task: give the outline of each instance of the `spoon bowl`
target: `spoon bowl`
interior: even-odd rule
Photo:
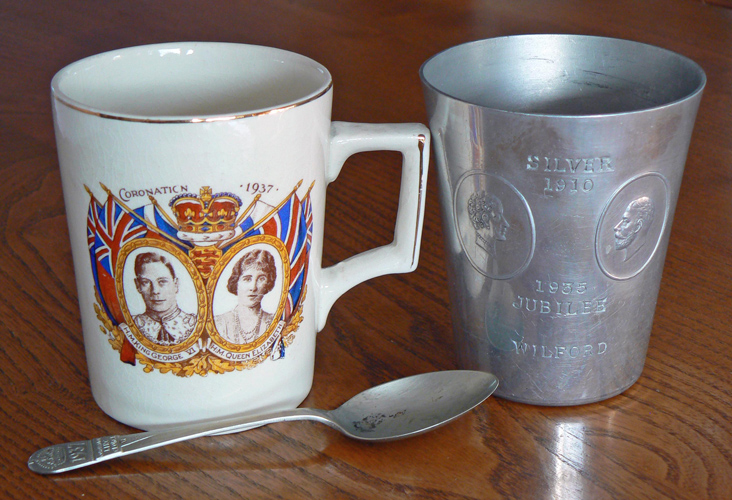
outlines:
[[[237,417],[133,434],[108,436],[82,441],[50,446],[37,451],[29,458],[28,467],[38,474],[60,473],[130,454],[204,436],[245,431],[259,426],[283,421],[304,420],[318,421],[338,430],[349,437],[364,441],[386,441],[410,437],[442,426],[474,408],[490,396],[498,386],[498,379],[492,374],[478,371],[456,370],[425,373],[392,381],[369,389],[355,396],[334,410],[298,408],[255,416]]]
[[[451,421],[477,406],[493,393],[498,385],[498,379],[493,375],[485,372],[461,370],[431,372],[396,380],[369,389],[355,396],[336,409],[329,412],[330,422],[323,422],[336,428],[351,438],[369,441],[382,441],[406,438],[432,430]]]

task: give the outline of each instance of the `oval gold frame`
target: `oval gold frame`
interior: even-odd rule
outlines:
[[[124,319],[134,336],[144,346],[152,351],[163,354],[172,354],[182,352],[195,345],[202,333],[208,320],[209,303],[205,293],[205,286],[201,277],[195,266],[186,254],[173,244],[162,240],[146,238],[141,238],[129,242],[122,247],[118,255],[115,271],[115,285],[118,298]],[[189,338],[179,344],[166,346],[153,342],[141,333],[135,324],[127,304],[124,287],[124,270],[127,259],[132,252],[143,247],[149,247],[162,250],[172,255],[185,267],[195,286],[197,299],[197,322],[194,331]]]
[[[282,288],[277,309],[272,322],[264,333],[253,342],[245,344],[237,344],[229,342],[222,337],[216,328],[213,316],[213,309],[206,320],[210,337],[213,342],[227,351],[238,353],[244,353],[252,351],[264,344],[276,327],[284,311],[290,282],[290,270],[289,253],[283,242],[276,237],[269,235],[255,235],[247,238],[231,247],[214,266],[206,286],[208,296],[213,303],[216,288],[222,272],[230,262],[240,255],[242,250],[251,246],[259,244],[265,244],[274,248],[279,256],[282,263]]]

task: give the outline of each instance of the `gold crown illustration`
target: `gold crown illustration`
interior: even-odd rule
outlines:
[[[213,194],[210,186],[205,186],[200,189],[200,195],[188,193],[181,194],[173,198],[169,203],[176,218],[179,229],[182,232],[203,234],[226,231],[230,231],[234,229],[237,215],[242,203],[239,197],[233,194],[224,192]]]

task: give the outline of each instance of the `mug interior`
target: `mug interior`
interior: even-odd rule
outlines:
[[[52,82],[52,91],[57,100],[80,110],[111,117],[145,120],[193,120],[214,117],[237,117],[270,111],[310,101],[325,93],[331,87],[331,77],[326,68],[305,56],[274,48],[243,44],[193,42],[134,47],[96,55],[71,64],[57,73]]]
[[[524,35],[483,40],[453,47],[436,55],[423,65],[420,72],[425,85],[435,91],[453,98],[483,107],[510,112],[549,115],[600,115],[632,112],[664,106],[691,96],[703,89],[705,82],[704,72],[695,62],[674,52],[648,45],[624,40],[587,36],[561,35]]]

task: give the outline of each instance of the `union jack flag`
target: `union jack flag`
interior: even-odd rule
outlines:
[[[102,204],[92,198],[87,221],[87,231],[90,253],[92,260],[92,272],[100,295],[100,299],[110,318],[116,325],[124,321],[120,305],[117,296],[114,276],[119,252],[123,245],[132,240],[144,237],[148,234],[148,227],[139,219],[130,214],[110,193],[106,202]]]
[[[138,218],[132,215],[120,205],[111,194],[105,203],[97,211],[97,220],[96,231],[97,235],[95,248],[96,260],[110,275],[114,274],[118,254],[123,245],[132,240],[144,237],[148,231],[148,227]]]
[[[96,228],[97,212],[99,209],[99,204],[96,199],[92,197],[89,206],[87,220],[87,235],[89,251],[92,256],[92,261],[94,261],[95,250],[96,246]]]
[[[194,246],[189,242],[178,239],[177,229],[156,203],[145,205],[134,210],[128,209],[109,192],[105,204],[99,203],[92,194],[87,217],[87,236],[94,280],[100,296],[101,304],[115,325],[122,323],[124,319],[116,292],[115,277],[118,255],[123,245],[140,238],[151,238],[165,240],[187,252]],[[240,235],[236,240],[259,234],[273,236],[282,241],[287,250],[290,269],[290,280],[287,299],[282,319],[288,322],[301,304],[308,271],[309,254],[311,249],[313,217],[310,189],[301,201],[296,192],[294,191],[276,208],[261,202],[267,213],[255,223],[251,214],[239,224]],[[223,254],[232,248],[236,241],[231,241],[221,248]],[[261,214],[264,210],[255,210]]]
[[[288,301],[286,308],[285,314],[288,319],[298,308],[303,296],[303,286],[307,277],[310,251],[312,239],[312,226],[313,222],[312,207],[310,192],[308,192],[302,201],[299,220],[299,233],[292,250],[290,259],[291,263],[291,277]]]
[[[102,293],[99,279],[98,264],[96,259],[97,241],[97,221],[99,212],[102,211],[102,207],[94,197],[92,196],[89,206],[87,218],[87,238],[91,264],[91,269],[96,288],[99,292],[99,299],[108,317],[112,317],[110,309]]]

